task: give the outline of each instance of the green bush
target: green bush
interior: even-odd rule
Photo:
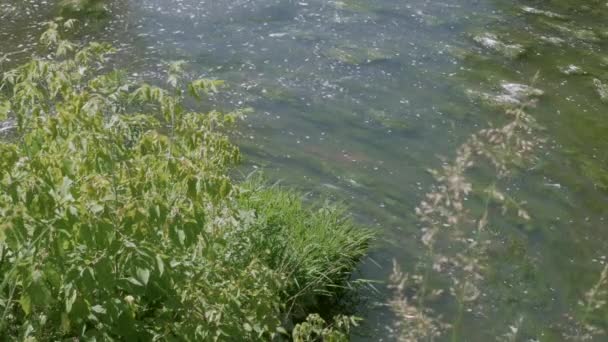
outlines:
[[[335,296],[344,288],[357,261],[364,255],[372,235],[368,231],[354,227],[340,210],[325,207],[315,210],[305,207],[294,193],[252,181],[240,186],[226,175],[230,167],[239,161],[239,151],[224,135],[239,113],[193,112],[183,104],[186,97],[198,98],[219,88],[221,82],[212,80],[182,81],[180,62],[169,67],[170,91],[152,85],[132,83],[118,71],[103,73],[111,47],[94,42],[81,49],[60,38],[58,25],[53,23],[41,40],[54,50],[50,58],[38,58],[5,73],[1,84],[0,117],[14,121],[15,133],[0,142],[0,336],[7,340],[175,340],[180,341],[289,339],[287,330],[312,310],[318,298]]]

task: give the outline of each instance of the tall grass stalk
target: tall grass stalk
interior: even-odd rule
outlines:
[[[486,266],[487,250],[492,238],[487,230],[490,215],[489,206],[490,202],[499,204],[505,213],[512,209],[523,221],[530,218],[522,205],[498,190],[495,181],[485,187],[484,209],[480,215],[469,209],[467,201],[473,190],[473,185],[469,175],[470,169],[491,165],[497,179],[506,178],[515,169],[534,159],[534,149],[543,142],[535,133],[536,121],[524,110],[533,103],[531,98],[525,106],[506,109],[507,123],[501,127],[484,129],[474,134],[457,149],[455,158],[451,161],[444,161],[442,169],[430,171],[437,182],[415,210],[422,227],[421,243],[426,250],[424,259],[418,263],[423,271],[414,275],[404,275],[396,264],[391,279],[391,286],[395,291],[395,296],[390,305],[399,317],[400,339],[404,341],[432,341],[451,329],[451,341],[459,341],[462,337],[462,324],[465,314],[482,294],[481,287]],[[447,291],[454,300],[456,308],[451,320],[435,315],[429,307],[447,292],[442,289],[426,290],[432,280],[446,283]],[[405,289],[408,283],[411,289]]]
[[[605,265],[602,270],[597,280],[589,290],[585,292],[584,296],[578,303],[581,311],[578,317],[574,319],[574,334],[569,335],[570,339],[577,341],[587,341],[592,340],[598,336],[605,335],[605,330],[594,323],[595,316],[601,309],[605,307],[608,302],[608,265]]]

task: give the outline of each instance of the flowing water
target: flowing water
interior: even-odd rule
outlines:
[[[114,2],[110,16],[88,25],[82,38],[109,41],[120,50],[115,63],[137,78],[156,79],[167,61],[186,59],[190,76],[225,79],[229,87],[216,102],[227,108],[250,107],[254,110],[243,123],[237,140],[247,158],[243,171],[262,169],[269,178],[300,189],[312,198],[323,197],[345,202],[360,223],[376,228],[380,237],[370,256],[361,267],[358,277],[379,281],[375,291],[365,290],[355,312],[366,320],[352,338],[360,340],[392,340],[391,328],[394,318],[384,304],[390,295],[384,283],[391,272],[393,258],[410,268],[420,250],[420,228],[413,210],[434,181],[427,170],[441,166],[441,156],[452,157],[458,145],[479,129],[503,122],[502,102],[519,100],[504,83],[529,84],[538,71],[539,77],[534,86],[544,92],[530,113],[538,119],[547,142],[538,150],[539,160],[509,179],[508,194],[525,203],[533,219],[526,223],[505,217],[495,220],[498,232],[492,272],[483,289],[485,311],[471,313],[464,321],[466,340],[489,341],[506,332],[514,320],[523,316],[522,340],[561,340],[557,329],[587,288],[596,280],[606,258],[608,191],[608,5],[599,1],[397,0],[127,0]],[[34,43],[43,29],[41,23],[56,15],[54,1],[0,1],[0,55],[4,66],[20,62],[37,50]]]

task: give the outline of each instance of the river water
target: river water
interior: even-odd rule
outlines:
[[[496,238],[492,275],[486,282],[483,291],[488,310],[464,318],[466,341],[489,341],[506,332],[512,322],[523,316],[522,340],[559,340],[559,327],[576,307],[576,302],[597,278],[607,254],[608,169],[608,6],[598,1],[398,0],[219,0],[128,0],[114,3],[110,17],[89,25],[81,39],[110,41],[119,51],[116,63],[136,78],[157,79],[166,61],[187,60],[189,76],[221,78],[230,86],[215,101],[224,108],[253,108],[236,137],[246,159],[243,172],[261,168],[270,179],[298,188],[310,198],[329,198],[347,204],[357,221],[379,231],[379,240],[356,276],[377,281],[376,290],[364,289],[356,313],[366,320],[353,336],[355,340],[394,340],[391,331],[394,318],[385,304],[390,295],[385,286],[395,258],[406,270],[420,253],[419,226],[413,210],[434,181],[427,169],[441,167],[441,156],[452,157],[458,145],[479,129],[504,122],[502,100],[514,100],[502,85],[506,83],[529,84],[536,73],[540,76],[533,86],[545,92],[529,112],[539,121],[546,143],[538,149],[538,161],[509,178],[506,192],[524,202],[533,219],[527,222],[502,217],[495,220]],[[40,23],[55,16],[54,1],[1,1],[0,6],[0,56],[5,55],[4,66],[20,62],[37,50],[34,43],[42,29]]]

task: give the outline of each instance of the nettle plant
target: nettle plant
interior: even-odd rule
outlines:
[[[220,81],[202,80],[186,83],[181,76],[182,63],[174,63],[169,69],[169,90],[146,84],[134,84],[118,71],[102,72],[113,48],[94,42],[82,48],[62,39],[58,31],[75,23],[69,20],[63,24],[51,23],[41,40],[53,52],[4,73],[1,85],[0,115],[14,123],[14,132],[0,143],[0,337],[23,340],[54,340],[68,338],[91,340],[254,340],[283,339],[294,324],[294,312],[307,313],[308,298],[333,294],[345,283],[357,260],[364,255],[372,234],[356,228],[338,211],[327,207],[317,212],[303,207],[294,195],[284,195],[291,199],[291,217],[280,216],[288,204],[269,204],[255,199],[280,198],[281,189],[236,185],[226,174],[229,167],[239,161],[239,151],[224,134],[240,113],[192,112],[183,104],[186,97],[198,99],[222,85]],[[265,242],[265,231],[273,235],[272,245]]]

